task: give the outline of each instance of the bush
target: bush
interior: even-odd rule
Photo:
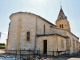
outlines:
[[[0,46],[5,46],[5,43],[0,43]]]

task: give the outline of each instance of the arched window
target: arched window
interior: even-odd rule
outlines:
[[[30,41],[30,32],[27,32],[27,35],[26,40],[29,41]]]
[[[59,18],[62,19],[62,16]]]
[[[62,24],[58,26],[61,28],[63,28],[63,24]]]
[[[63,25],[62,23],[62,27],[63,29]]]
[[[60,27],[61,29],[61,25],[59,25]]]

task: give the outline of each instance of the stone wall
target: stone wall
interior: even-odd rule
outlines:
[[[37,41],[36,46],[37,44],[37,50],[43,51],[44,48],[43,43],[44,45],[43,41],[46,40],[47,40],[47,51],[58,51],[56,50],[61,51],[65,51],[66,49],[66,38],[64,38],[60,36],[55,35],[52,35],[48,36],[43,36],[37,37]],[[62,44],[61,41],[62,39],[63,41],[63,42]],[[62,48],[61,44],[64,46]]]
[[[52,25],[39,18],[37,18],[37,34],[41,35],[44,34],[44,24],[45,26],[45,34],[50,34],[50,26]]]
[[[16,49],[17,39],[17,33],[18,23],[18,19],[14,19],[16,20],[12,20],[10,23],[9,33],[8,42],[8,50],[11,50]]]
[[[8,43],[8,50],[13,50],[18,49],[16,50],[23,49],[30,49],[28,48],[34,49],[35,43],[35,39],[36,25],[36,17],[32,15],[25,13],[27,14],[23,13],[25,14],[21,13],[23,14],[20,13],[18,14],[13,15],[10,19],[11,19],[9,34]],[[30,41],[26,41],[26,34],[29,30],[30,34]]]
[[[65,29],[69,31],[70,31],[70,26],[68,20],[64,19],[60,19],[62,20],[56,20],[56,25],[59,29],[60,27],[60,25],[63,24],[63,28],[61,29]]]
[[[68,31],[66,31],[66,35],[69,36],[70,40],[70,45],[71,43],[70,48],[70,52],[71,54],[74,53],[78,52],[79,50],[79,39]],[[75,40],[75,51],[73,48],[73,44]],[[76,43],[77,41],[78,43]]]
[[[40,17],[33,14],[27,13],[15,13],[11,15],[10,18],[11,21],[9,31],[9,35],[10,35],[8,39],[8,45],[9,43],[8,48],[8,50],[13,50],[18,49],[16,50],[23,49],[28,49],[26,50],[30,49],[34,49],[35,48],[35,44],[36,40],[35,42],[36,38],[36,35],[39,34],[39,35],[42,34],[40,35],[44,34],[44,24],[45,26],[45,34],[50,34],[50,26],[53,24],[51,24],[42,18],[40,18]],[[26,41],[26,33],[29,32],[30,32],[30,41]]]
[[[56,33],[61,35],[64,36],[68,36],[65,34],[65,30],[63,29],[53,27],[49,28],[51,29],[50,33],[52,34]]]

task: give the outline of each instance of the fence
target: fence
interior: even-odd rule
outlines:
[[[34,59],[35,60],[36,58],[39,59],[44,58],[42,57],[47,58],[51,58],[60,56],[62,54],[63,56],[63,53],[65,57],[66,55],[66,51],[47,51],[47,54],[44,54],[43,51],[37,50],[32,50],[28,49],[30,50],[10,50],[5,53],[7,56],[14,56],[14,57],[19,59],[22,60],[29,60]],[[54,54],[57,53],[56,55]],[[32,59],[30,59],[30,58],[31,58]],[[15,58],[15,60],[16,60],[16,59]]]

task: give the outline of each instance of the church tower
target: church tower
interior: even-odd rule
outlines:
[[[60,11],[58,17],[56,21],[56,25],[58,28],[65,29],[69,31],[70,31],[70,26],[66,16],[65,15],[62,9],[62,8],[61,6]]]

